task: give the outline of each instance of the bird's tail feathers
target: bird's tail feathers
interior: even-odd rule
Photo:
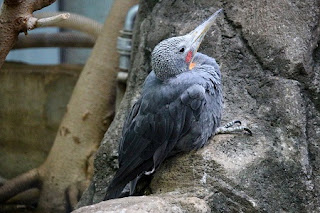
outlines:
[[[151,159],[149,160],[144,162],[140,160],[134,161],[129,164],[129,165],[121,167],[117,172],[114,177],[109,186],[106,193],[105,200],[113,199],[118,198],[120,197],[123,190],[127,184],[128,183],[136,178],[142,173],[149,170],[153,165],[153,160]],[[135,189],[131,189],[132,192]],[[134,186],[135,188],[135,183]]]
[[[126,185],[126,183],[124,183],[112,184],[112,181],[107,190],[107,192],[104,200],[106,200],[118,198],[120,197],[122,192]]]

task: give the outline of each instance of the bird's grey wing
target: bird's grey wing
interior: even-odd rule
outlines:
[[[118,197],[125,185],[142,173],[158,167],[171,151],[179,139],[190,130],[192,124],[192,120],[198,118],[203,104],[205,91],[203,87],[199,85],[195,85],[190,87],[177,89],[161,88],[143,96],[132,109],[126,122],[125,132],[124,132],[119,151],[120,166],[107,191],[107,199]],[[169,89],[172,93],[168,92]]]
[[[136,117],[139,111],[141,104],[141,99],[139,99],[132,107],[130,112],[127,116],[123,126],[122,133],[122,139],[121,139],[119,144],[118,151],[119,154],[118,159],[119,165],[121,165],[123,155],[121,155],[122,151],[121,152],[123,146],[124,140],[123,141],[124,136],[128,131],[128,130],[130,127],[130,125],[135,117]]]
[[[153,168],[154,164],[153,157],[159,147],[167,142],[173,128],[170,124],[169,118],[166,114],[167,112],[164,100],[160,98],[163,94],[159,93],[143,95],[133,107],[125,123],[122,140],[121,139],[119,150],[119,168],[108,188],[106,198],[109,199],[118,197],[126,184],[130,181],[136,178],[140,174]],[[155,102],[157,106],[154,107]]]
[[[212,119],[211,112],[208,110],[210,106],[210,97],[208,100],[208,94],[205,88],[202,85],[196,84],[187,89],[180,97],[180,100],[175,107],[176,109],[172,111],[172,116],[177,118],[177,125],[182,127],[178,134],[178,138],[177,142],[172,149],[171,154],[183,151],[190,151],[196,149],[200,147],[205,143],[207,139],[211,134],[212,130],[206,131],[211,124]],[[203,135],[208,135],[208,137],[204,137]],[[209,121],[209,123],[206,122]],[[206,132],[206,134],[203,133]]]

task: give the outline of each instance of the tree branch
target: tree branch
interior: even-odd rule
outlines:
[[[42,27],[51,26],[61,21],[68,19],[70,16],[70,14],[68,13],[64,13],[62,14],[61,14],[51,17],[39,19],[37,21],[35,27]]]
[[[17,41],[18,35],[21,32],[25,32],[27,35],[27,31],[35,28],[36,27],[45,26],[51,23],[55,22],[60,21],[67,18],[67,14],[49,19],[40,20],[32,16],[33,11],[40,9],[53,3],[56,0],[5,0],[1,6],[0,15],[0,68],[1,68],[7,55]]]
[[[39,198],[40,192],[41,191],[37,188],[33,188],[29,189],[20,193],[13,197],[8,200],[7,200],[6,204],[26,205],[31,205],[36,204]]]
[[[4,4],[12,6],[10,5],[16,5],[20,4],[23,0],[4,0]]]
[[[2,203],[21,192],[34,187],[38,185],[40,182],[40,177],[38,169],[32,169],[25,173],[10,180],[6,181],[4,185],[0,187],[0,203]]]
[[[57,0],[32,0],[33,6],[32,4],[33,10],[34,11],[39,10],[50,5],[56,1]]]
[[[37,33],[29,34],[28,36],[20,35],[19,34],[18,40],[13,49],[31,48],[44,47],[78,47],[89,48],[93,47],[94,44],[96,39],[92,36],[77,32],[60,32],[58,33]]]
[[[72,13],[69,13],[70,17],[66,20],[62,22],[55,23],[54,26],[57,27],[75,30],[94,36],[96,38],[98,37],[102,30],[102,24],[92,19],[85,17],[84,16]],[[35,17],[39,19],[45,18],[58,15],[66,12],[42,12],[40,13],[35,13],[34,16]]]
[[[70,16],[70,14],[68,13],[64,13],[62,14],[56,15],[51,17],[43,18],[40,19],[33,17],[28,18],[27,22],[27,30],[31,30],[36,28],[43,27],[53,26],[57,23],[64,20],[68,19]]]

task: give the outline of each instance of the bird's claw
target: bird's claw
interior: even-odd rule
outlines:
[[[248,128],[246,127],[242,130],[247,131],[245,132],[251,136],[253,135],[252,131]]]
[[[248,128],[244,126],[241,126],[241,121],[239,120],[234,120],[221,127],[217,128],[215,134],[226,134],[230,133],[241,132],[245,131],[245,133],[250,135],[251,137],[252,135],[252,131]],[[239,126],[233,127],[235,124],[239,124]]]
[[[234,126],[232,125],[237,124],[241,125],[242,124],[240,120],[235,120],[233,121],[232,121],[223,126],[224,128],[228,128]]]

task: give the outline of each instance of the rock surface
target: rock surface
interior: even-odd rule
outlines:
[[[202,213],[206,213],[210,212],[210,208],[205,201],[195,197],[186,197],[164,196],[159,197],[155,196],[134,196],[120,199],[116,199],[102,202],[98,204],[89,206],[83,207],[74,211],[73,213],[97,213],[95,212],[104,213],[114,213],[118,212],[125,213],[180,213],[187,212]]]
[[[157,43],[166,38],[187,33],[220,8],[224,8],[224,13],[217,21],[217,25],[209,32],[200,48],[200,52],[216,58],[221,67],[225,100],[224,105],[223,123],[238,118],[251,128],[254,136],[238,135],[220,135],[213,137],[203,149],[191,153],[183,154],[167,159],[156,173],[149,187],[154,196],[169,192],[202,199],[208,204],[212,212],[320,212],[320,57],[319,38],[320,2],[315,0],[295,1],[239,1],[233,0],[219,1],[163,0],[161,1],[141,1],[141,7],[138,18],[134,44],[133,65],[129,79],[127,91],[116,118],[106,134],[95,161],[95,173],[93,181],[78,206],[88,205],[102,201],[107,186],[116,168],[117,145],[126,112],[138,97],[142,82],[150,70],[150,53]]]

